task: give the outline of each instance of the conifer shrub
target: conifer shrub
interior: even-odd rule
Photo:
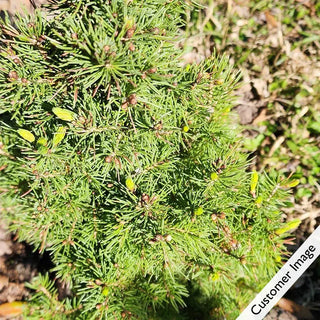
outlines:
[[[17,17],[13,24],[8,19],[1,23],[0,111],[1,115],[0,164],[1,212],[20,239],[33,245],[36,250],[49,252],[54,266],[51,276],[41,275],[28,285],[34,291],[25,314],[25,319],[233,319],[278,268],[283,250],[283,235],[279,235],[281,208],[286,195],[287,180],[272,180],[263,174],[249,172],[246,156],[240,152],[241,139],[238,129],[231,123],[229,112],[232,105],[232,91],[238,79],[226,59],[213,57],[197,65],[184,65],[181,60],[182,50],[175,44],[183,26],[184,1],[174,0],[119,1],[62,0],[50,2],[50,19],[38,11],[34,17]],[[52,278],[52,274],[66,282],[71,288],[71,295],[60,300]]]

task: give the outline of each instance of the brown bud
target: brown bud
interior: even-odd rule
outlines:
[[[154,129],[157,130],[162,130],[163,129],[163,125],[162,122],[160,122],[154,126]]]
[[[85,117],[81,116],[78,118],[78,120],[81,124],[85,124],[87,121]]]
[[[129,39],[133,37],[135,31],[135,27],[131,28],[129,28],[126,33],[125,38]]]
[[[110,46],[106,45],[103,47],[104,52],[107,53],[109,52],[110,48]]]
[[[226,253],[230,253],[229,250],[229,248],[225,246],[221,248],[223,249],[222,250]]]
[[[240,260],[241,264],[245,265],[247,262],[246,258],[244,257],[246,256],[242,256],[241,258],[240,256]]]
[[[142,73],[141,78],[144,79],[147,77],[146,73]]]
[[[219,216],[220,219],[225,219],[226,218],[226,214],[222,212]]]
[[[145,202],[145,203],[149,203],[150,199],[150,196],[144,193],[143,193],[141,197],[141,200]]]
[[[72,33],[71,35],[72,39],[77,40],[78,38],[78,37],[77,33]]]
[[[98,310],[101,309],[102,305],[103,304],[97,304],[96,306],[96,310],[97,308]]]
[[[138,104],[137,103],[136,94],[133,94],[129,96],[128,99],[129,104],[134,105]]]
[[[96,278],[95,283],[100,286],[101,285],[104,283],[100,280],[98,278],[97,280]]]
[[[21,79],[22,83],[27,84],[28,82],[29,81],[25,78],[23,78]]]
[[[129,105],[129,104],[127,101],[125,102],[121,105],[121,107],[123,110],[127,110]]]
[[[152,32],[157,35],[157,33],[158,35],[160,31],[159,28],[156,27],[152,29]]]
[[[157,236],[156,234],[155,240],[158,241],[162,241],[163,240],[163,236],[159,234]]]
[[[219,219],[218,218],[216,214],[212,214],[211,217],[212,221],[215,222]]]
[[[13,60],[15,64],[21,64],[21,59],[20,58],[16,56]]]
[[[113,157],[109,155],[110,156],[106,156],[105,158],[105,162],[107,163],[111,163],[113,161]]]
[[[126,312],[122,311],[124,312],[121,312],[121,317],[124,318],[126,317]]]
[[[108,189],[109,188],[113,187],[113,185],[114,184],[110,183],[108,184],[107,185]]]
[[[155,67],[148,69],[146,72],[150,74],[156,73],[157,72],[157,68]]]
[[[112,16],[115,18],[119,16],[118,15],[115,11],[113,14],[112,12]]]
[[[46,41],[46,37],[43,35],[41,35],[37,40],[38,44],[41,44]]]
[[[170,242],[172,240],[172,236],[167,234],[166,236],[165,234],[165,241]]]
[[[15,71],[10,71],[8,75],[9,79],[16,80],[18,79],[18,73]]]
[[[135,52],[135,47],[132,42],[131,44],[130,42],[129,46],[129,50],[133,52],[134,50]]]
[[[230,242],[231,247],[235,249],[238,247],[238,241],[236,239],[232,239]]]

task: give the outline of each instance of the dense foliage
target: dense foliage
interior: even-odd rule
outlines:
[[[29,286],[36,291],[26,312],[26,319],[197,319],[233,319],[279,266],[284,248],[280,227],[280,207],[286,195],[285,189],[296,183],[277,178],[272,180],[263,174],[248,172],[246,156],[240,152],[238,131],[230,122],[231,93],[237,81],[237,75],[233,73],[226,58],[211,58],[198,65],[184,65],[181,59],[182,50],[176,46],[186,2],[175,0],[119,1],[62,0],[51,2],[49,20],[39,11],[34,17],[18,18],[13,26],[8,19],[1,24],[0,112],[1,116],[1,146],[0,169],[1,211],[21,240],[26,240],[41,252],[48,250],[55,266],[53,271],[70,285],[73,294],[61,301],[48,276],[40,276]]]
[[[301,3],[293,0],[285,1],[266,1],[249,0],[242,4],[225,0],[198,0],[204,7],[200,10],[188,10],[188,50],[195,50],[209,55],[213,48],[220,53],[228,54],[237,67],[243,70],[243,79],[246,84],[240,91],[240,104],[247,106],[241,110],[243,123],[247,124],[248,137],[245,141],[245,148],[256,153],[255,167],[261,169],[275,169],[300,180],[292,201],[293,205],[292,214],[302,213],[301,209],[308,211],[317,211],[319,206],[320,154],[320,100],[320,48],[318,44],[320,37],[318,33],[320,26],[320,2],[315,0]],[[306,223],[313,225],[312,219],[307,218]]]

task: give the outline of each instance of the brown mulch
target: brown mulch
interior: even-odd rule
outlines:
[[[49,1],[46,0],[0,0],[0,11],[7,11],[12,14],[13,14],[17,12],[24,13],[25,10],[29,11],[28,12],[32,13],[36,7],[40,7],[40,6],[45,3]]]
[[[32,254],[31,249],[24,244],[14,241],[11,234],[7,232],[3,224],[0,224],[0,303],[24,300],[28,295],[28,291],[23,284],[30,281],[38,273],[38,259],[35,259],[35,255]]]

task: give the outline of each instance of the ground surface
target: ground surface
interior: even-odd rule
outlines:
[[[25,10],[31,12],[33,11],[35,7],[39,6],[44,3],[48,1],[44,0],[0,0],[0,10],[6,10],[12,13],[18,12],[22,12]]]
[[[25,288],[24,283],[31,280],[38,272],[38,260],[35,255],[32,254],[30,249],[23,244],[18,243],[12,239],[12,235],[8,233],[3,224],[0,224],[0,305],[9,302],[25,300],[29,294],[27,289]],[[0,310],[0,319],[6,319],[6,317],[1,317],[3,314]]]

